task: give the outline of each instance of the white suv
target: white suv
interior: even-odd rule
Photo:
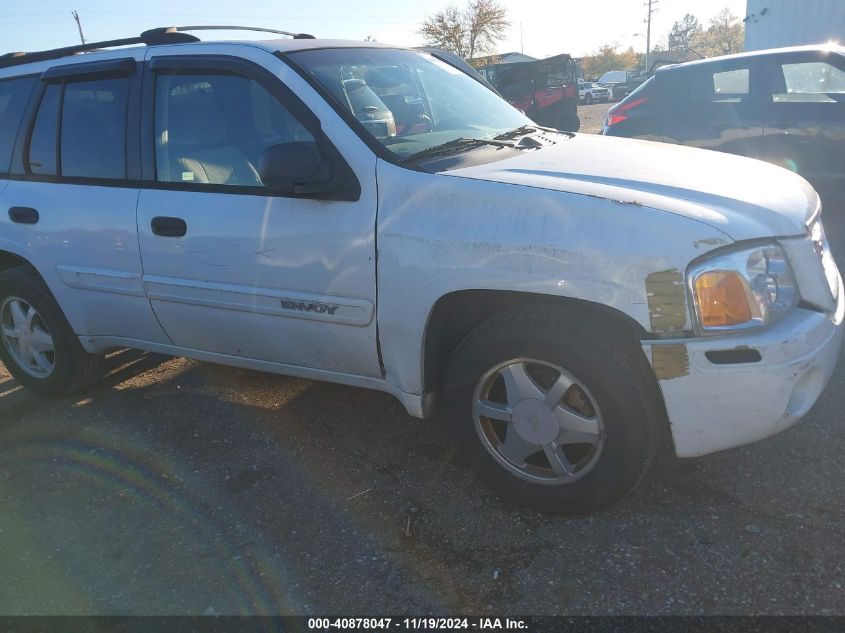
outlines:
[[[550,512],[584,512],[607,505],[633,488],[665,437],[681,458],[704,454],[762,439],[793,424],[811,408],[831,376],[840,351],[845,296],[821,226],[819,197],[802,178],[766,163],[684,147],[543,130],[474,78],[428,53],[373,44],[300,38],[266,42],[203,43],[176,31],[157,31],[124,42],[149,45],[67,55],[84,47],[0,58],[0,358],[20,383],[41,394],[64,395],[96,380],[102,354],[114,348],[128,347],[386,391],[399,399],[413,416],[426,417],[439,405],[462,459],[501,495]]]

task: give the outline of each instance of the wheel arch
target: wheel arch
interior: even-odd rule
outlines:
[[[487,318],[495,314],[518,306],[547,307],[551,310],[577,310],[612,326],[619,327],[636,343],[648,336],[646,330],[635,319],[615,308],[594,302],[570,297],[511,290],[456,290],[441,296],[432,306],[424,329],[421,362],[423,393],[438,391],[449,358],[460,342],[469,332]]]
[[[649,334],[638,321],[618,309],[592,301],[563,296],[508,290],[458,290],[441,296],[432,307],[425,327],[422,344],[422,385],[428,404],[425,409],[432,410],[436,405],[443,377],[452,354],[466,335],[483,321],[496,314],[519,306],[532,307],[546,307],[550,310],[579,311],[594,322],[622,332],[637,350],[643,375],[647,377],[660,418],[658,423],[660,453],[666,455],[674,455],[674,447],[663,394],[653,369],[639,341],[649,338]]]

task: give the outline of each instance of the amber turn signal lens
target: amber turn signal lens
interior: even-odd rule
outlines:
[[[739,273],[730,271],[711,271],[700,275],[695,281],[695,290],[697,303],[699,307],[701,324],[705,327],[719,327],[737,325],[747,322],[760,315],[747,284]]]

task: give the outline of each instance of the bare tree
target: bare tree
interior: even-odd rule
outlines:
[[[472,59],[477,55],[491,52],[497,42],[504,38],[506,29],[511,24],[507,18],[507,10],[495,0],[469,0],[463,11],[452,4],[426,18],[417,32],[425,38],[427,44],[446,49],[465,59]]]
[[[694,36],[691,47],[708,57],[742,52],[744,37],[744,25],[728,8],[723,9],[711,19],[707,30]]]

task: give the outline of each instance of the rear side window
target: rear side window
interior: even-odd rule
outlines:
[[[714,92],[717,101],[724,97],[749,94],[749,69],[739,69],[717,73],[713,73],[713,80]]]
[[[38,175],[57,175],[57,141],[58,119],[61,100],[62,85],[58,84],[49,84],[42,96],[32,132],[27,159],[30,173]]]
[[[679,97],[682,101],[687,101],[695,103],[738,103],[747,100],[750,94],[750,87],[751,73],[749,68],[719,69],[705,68],[690,69],[680,74]]]
[[[22,114],[36,82],[37,77],[26,77],[0,81],[0,174],[8,173],[15,139],[20,126]]]
[[[61,172],[62,176],[114,179],[124,179],[126,175],[125,159],[128,80],[123,77],[86,82],[70,83],[65,86],[61,124]]]
[[[30,173],[38,175],[51,175],[105,179],[124,179],[126,175],[125,155],[126,151],[126,126],[128,95],[128,78],[111,78],[86,81],[48,84],[39,105],[29,144],[27,159]]]

